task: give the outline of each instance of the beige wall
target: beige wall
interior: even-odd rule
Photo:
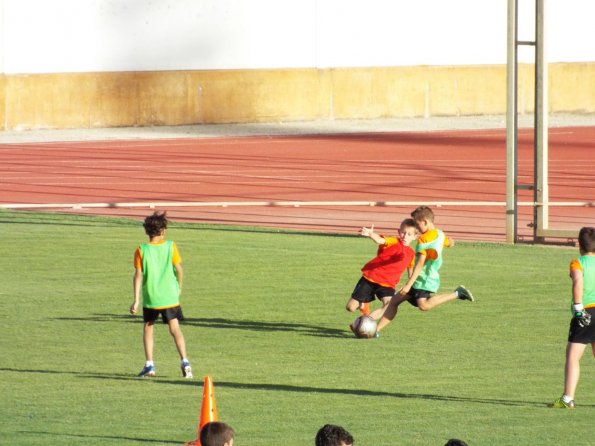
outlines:
[[[5,100],[6,88],[5,84],[6,82],[6,77],[4,74],[0,74],[0,131],[5,130],[6,126],[6,117],[5,113],[6,107],[6,98]]]
[[[258,122],[327,119],[366,119],[370,118],[502,114],[506,111],[506,70],[504,65],[483,66],[435,66],[334,69],[125,72],[29,75],[0,75],[0,130],[47,128],[81,128],[125,126],[175,125],[202,123]],[[549,104],[551,112],[595,113],[595,62],[549,65]],[[531,112],[533,107],[533,66],[522,65],[519,72],[519,112]]]

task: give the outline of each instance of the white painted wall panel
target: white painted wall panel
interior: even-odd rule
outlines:
[[[506,60],[506,1],[500,0],[304,0],[0,0],[0,71],[6,73],[36,73],[114,71],[297,68],[437,65],[505,64]],[[547,0],[548,22],[547,32],[548,58],[551,62],[595,62],[595,2],[591,0]],[[521,24],[520,38],[533,39],[533,18],[534,0],[519,0]],[[532,50],[521,50],[521,62],[532,62]]]

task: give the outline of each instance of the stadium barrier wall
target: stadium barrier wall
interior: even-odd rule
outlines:
[[[6,109],[7,105],[6,96],[6,75],[0,73],[0,131],[5,130],[6,128]]]
[[[506,112],[506,67],[502,65],[477,65],[473,66],[441,66],[299,69],[203,70],[34,74],[0,74],[0,130],[17,130],[51,128],[84,128],[290,121],[328,119],[363,119],[502,114]],[[595,63],[554,63],[549,65],[549,108],[551,113],[595,113]],[[533,64],[522,64],[519,69],[519,113],[530,113],[533,109]]]

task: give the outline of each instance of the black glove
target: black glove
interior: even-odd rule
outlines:
[[[582,327],[586,327],[590,325],[591,321],[591,315],[585,310],[587,309],[584,309],[580,311],[575,311],[574,316],[574,317],[577,321],[578,326],[582,328]]]

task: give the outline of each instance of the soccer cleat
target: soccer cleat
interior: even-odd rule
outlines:
[[[359,311],[360,311],[362,315],[368,316],[370,313],[369,303],[365,302],[365,303],[360,304]]]
[[[458,286],[455,291],[457,294],[458,299],[464,300],[468,300],[472,302],[474,301],[474,298],[472,294],[467,288],[462,285]]]
[[[183,377],[189,379],[193,377],[190,363],[187,361],[183,361],[181,365],[181,369]]]
[[[148,366],[145,366],[139,374],[138,376],[141,377],[154,377],[156,374],[155,369],[156,368],[152,365]]]
[[[561,397],[557,399],[552,403],[548,406],[554,408],[571,409],[575,409],[575,404],[574,400],[571,400],[571,401],[567,403]]]

